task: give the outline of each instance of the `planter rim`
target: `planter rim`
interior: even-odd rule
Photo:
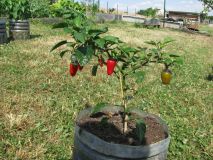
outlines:
[[[156,143],[148,145],[136,146],[127,145],[110,143],[103,140],[91,133],[90,133],[76,125],[75,128],[75,135],[79,140],[82,143],[91,149],[102,154],[110,156],[115,156],[121,158],[145,158],[154,156],[167,150],[170,142],[171,137],[170,136],[168,130],[168,128],[164,121],[159,117],[155,115],[142,112],[137,109],[132,112],[139,115],[150,116],[154,118],[162,124],[165,132],[168,136],[167,138]],[[78,118],[82,118],[83,114],[84,115],[90,114],[91,108],[81,111]],[[131,157],[129,157],[129,156],[132,152]],[[119,109],[120,107],[116,108]]]
[[[6,21],[4,20],[0,20],[0,25],[5,25],[6,23]]]
[[[28,30],[20,30],[16,29],[18,30],[10,30],[10,32],[31,32]]]
[[[18,23],[21,22],[19,23],[28,22],[30,21],[28,19],[20,20],[10,19],[9,22],[12,23]]]

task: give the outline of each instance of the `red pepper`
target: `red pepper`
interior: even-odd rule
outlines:
[[[73,77],[76,75],[78,68],[79,67],[71,63],[70,66],[70,75]]]
[[[84,67],[79,64],[78,65],[78,68],[81,72],[83,68]]]
[[[114,71],[115,67],[117,63],[118,62],[114,59],[108,59],[107,62],[107,73],[108,75],[112,75]]]

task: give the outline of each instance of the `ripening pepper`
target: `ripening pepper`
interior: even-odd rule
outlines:
[[[172,78],[172,74],[171,70],[167,69],[164,69],[161,74],[161,79],[163,84],[167,85],[171,83],[170,82]]]

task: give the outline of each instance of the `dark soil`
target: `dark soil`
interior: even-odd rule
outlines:
[[[136,135],[135,134],[136,122],[133,120],[129,120],[128,123],[128,131],[124,136],[122,133],[123,129],[123,125],[122,121],[123,121],[122,117],[122,113],[118,113],[113,115],[100,114],[93,117],[87,117],[77,122],[77,124],[80,128],[84,129],[89,132],[106,141],[110,143],[121,144],[136,146],[143,145],[147,145],[155,143],[160,141],[168,137],[167,133],[165,133],[162,124],[161,124],[154,118],[150,117],[146,117],[143,119],[146,125],[146,131],[144,140],[142,143],[138,140]]]

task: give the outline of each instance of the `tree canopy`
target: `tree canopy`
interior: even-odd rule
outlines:
[[[157,8],[149,8],[145,10],[142,10],[138,11],[138,14],[143,15],[149,17],[156,17],[158,10]]]
[[[203,2],[205,6],[211,9],[213,9],[213,0],[199,0]]]

